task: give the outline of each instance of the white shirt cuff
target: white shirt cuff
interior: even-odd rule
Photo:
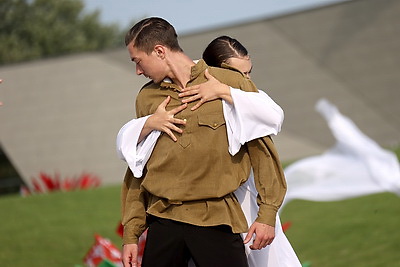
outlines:
[[[117,136],[117,153],[120,159],[126,161],[134,176],[134,177],[139,178],[143,175],[143,169],[147,162],[151,154],[159,136],[161,132],[156,130],[152,131],[148,136],[139,143],[138,142],[141,131],[146,121],[151,115],[132,120],[125,124],[120,130]]]

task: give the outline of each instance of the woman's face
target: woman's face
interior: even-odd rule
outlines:
[[[247,78],[250,78],[250,76],[252,69],[252,64],[251,60],[249,56],[245,56],[247,57],[238,58],[234,57],[227,60],[227,64],[237,69],[243,73]]]

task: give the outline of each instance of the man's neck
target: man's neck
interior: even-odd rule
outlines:
[[[191,77],[191,69],[195,64],[192,59],[190,59],[186,54],[179,52],[181,53],[173,53],[169,55],[168,64],[170,68],[171,73],[168,76],[175,84],[182,88],[185,88]]]

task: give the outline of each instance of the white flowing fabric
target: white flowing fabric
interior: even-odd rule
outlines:
[[[223,105],[223,110],[226,124],[229,146],[229,151],[233,156],[238,152],[242,144],[248,141],[261,137],[273,134],[277,134],[281,129],[284,117],[283,110],[267,94],[262,91],[258,93],[252,92],[245,92],[239,89],[231,88],[231,94],[234,105],[231,105],[225,101],[222,101]],[[151,132],[147,137],[138,144],[139,136],[145,122],[149,116],[131,120],[122,127],[118,133],[116,142],[117,152],[119,158],[126,161],[133,173],[134,177],[139,178],[142,176],[144,166],[149,158],[161,132],[156,130]],[[253,108],[249,109],[250,105]]]
[[[120,130],[117,136],[116,144],[118,157],[123,160],[126,161],[134,176],[139,179],[142,175],[144,167],[150,157],[157,140],[161,133],[162,132],[154,130],[150,133],[144,140],[139,143],[138,142],[141,131],[146,121],[151,115],[132,120],[125,124]]]
[[[395,154],[389,151],[383,149],[374,141],[362,133],[352,121],[340,113],[337,108],[326,100],[322,99],[317,102],[316,108],[325,118],[336,140],[336,144],[330,149],[321,155],[307,158],[294,163],[286,168],[285,172],[288,188],[284,204],[286,205],[290,200],[297,199],[302,199],[316,201],[331,201],[388,191],[400,195],[400,173],[399,162]]]
[[[302,266],[296,254],[282,229],[279,215],[277,215],[275,229],[275,240],[268,246],[261,250],[252,250],[248,247],[251,245],[251,241],[247,244],[245,246],[247,256],[250,267],[293,267]],[[249,226],[254,222],[257,217],[258,209],[257,200],[257,192],[255,187],[253,174],[252,172],[247,182],[237,189],[235,194],[241,204],[241,206],[245,215]],[[244,240],[246,234],[242,234]]]

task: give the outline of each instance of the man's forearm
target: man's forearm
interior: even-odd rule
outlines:
[[[145,197],[145,193],[140,188],[141,183],[143,179],[134,177],[131,170],[128,167],[125,177],[121,192],[121,201],[122,221],[123,227],[124,225],[123,242],[125,244],[137,244],[138,240],[140,236],[145,230],[147,226],[146,222]]]
[[[247,145],[252,165],[254,171],[255,185],[259,196],[257,200],[259,205],[258,217],[256,221],[273,226],[275,225],[275,220],[276,214],[283,201],[287,187],[285,178],[282,167],[280,163],[277,151],[270,137],[262,137],[264,138],[259,138],[247,143]]]

